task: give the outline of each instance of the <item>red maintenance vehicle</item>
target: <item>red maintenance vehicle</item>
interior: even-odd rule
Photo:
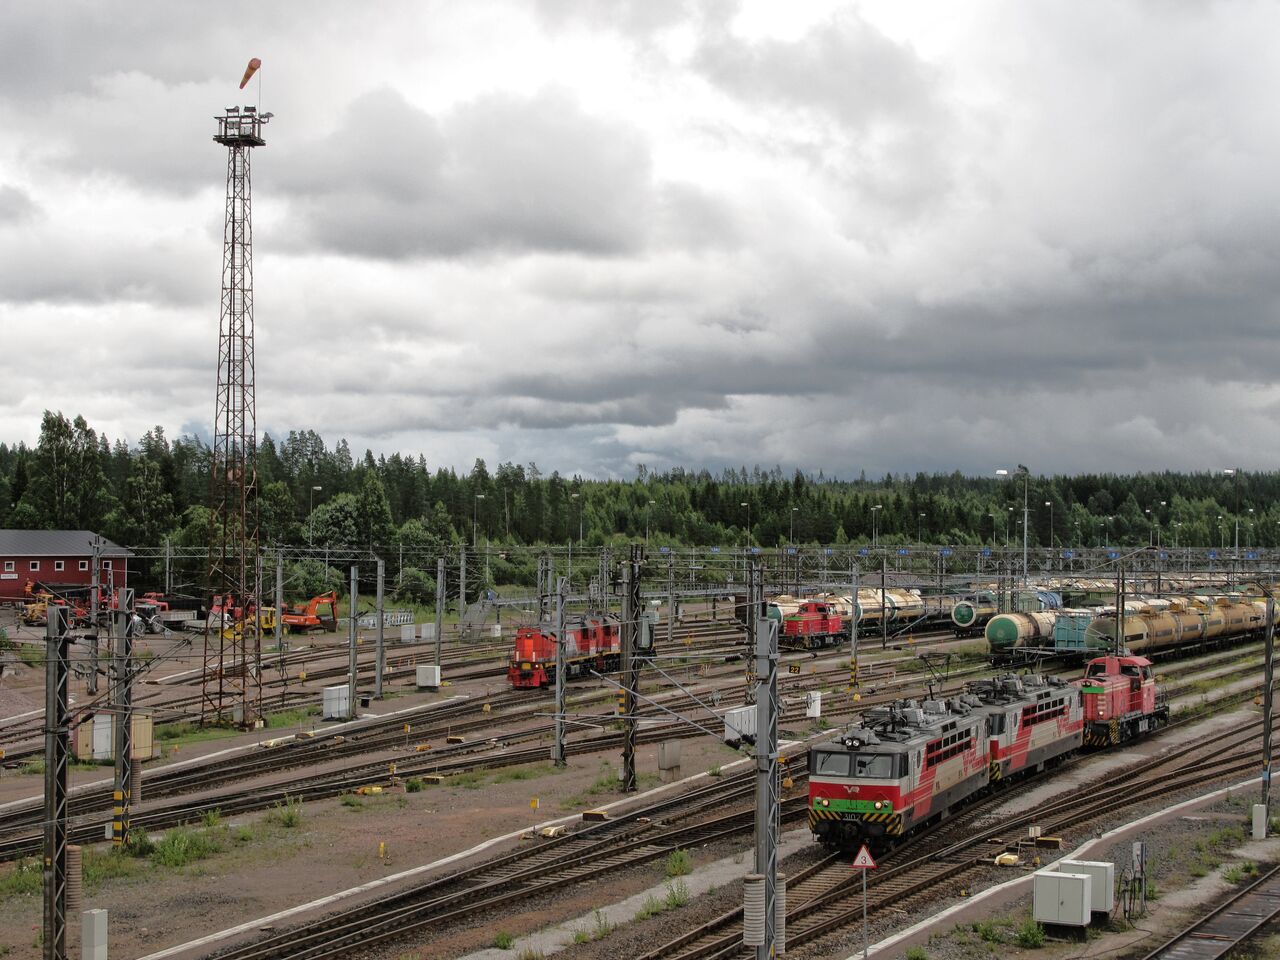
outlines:
[[[796,612],[783,617],[779,644],[785,648],[794,649],[816,649],[838,645],[849,633],[846,619],[832,602],[821,600],[807,600],[799,603]]]
[[[1081,691],[1084,713],[1084,744],[1093,747],[1111,746],[1137,738],[1168,723],[1170,710],[1167,700],[1162,691],[1158,690],[1151,661],[1144,656],[1129,655],[1100,657],[1090,661],[1086,667],[1085,678],[1075,682]]]
[[[291,607],[286,604],[281,618],[286,632],[293,633],[304,633],[316,630],[333,632],[337,630],[337,595],[335,591],[313,597],[305,604],[299,604]]]
[[[592,670],[601,673],[617,670],[620,666],[620,622],[612,616],[582,617],[566,623],[565,652],[566,680],[586,675]],[[556,664],[556,639],[554,630],[543,626],[528,626],[518,628],[508,670],[508,680],[513,688],[542,688],[554,685]]]

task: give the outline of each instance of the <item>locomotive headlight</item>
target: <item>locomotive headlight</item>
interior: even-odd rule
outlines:
[[[818,801],[822,806],[827,807],[831,804],[828,798],[822,798]]]
[[[874,810],[878,810],[882,809],[883,803],[878,800],[874,802]]]

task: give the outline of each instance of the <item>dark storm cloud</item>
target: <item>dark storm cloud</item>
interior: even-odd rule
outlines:
[[[475,250],[513,251],[534,250],[614,255],[638,249],[647,231],[653,199],[648,145],[637,131],[612,120],[589,115],[567,94],[548,90],[528,98],[497,93],[467,102],[438,119],[408,104],[400,94],[384,88],[361,97],[348,108],[340,126],[321,142],[304,146],[285,161],[292,173],[285,187],[292,193],[309,241],[324,249],[366,257],[395,259],[427,255],[456,255]]]

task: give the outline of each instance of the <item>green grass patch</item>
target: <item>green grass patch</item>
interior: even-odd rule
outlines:
[[[485,784],[487,778],[484,773],[477,771],[470,771],[451,776],[446,780],[448,786],[460,787],[473,790],[478,788]]]
[[[360,796],[353,794],[344,794],[340,800],[342,806],[352,810],[361,810],[364,806],[364,802]]]
[[[669,883],[667,893],[664,899],[664,905],[666,909],[675,909],[685,906],[690,902],[691,894],[688,887],[682,879],[676,879]]]
[[[0,901],[12,897],[40,896],[43,886],[43,873],[39,862],[35,860],[23,859],[17,862],[12,869],[0,876]]]
[[[424,781],[418,778],[414,777],[406,780],[405,785],[405,789],[407,793],[415,793],[423,791],[426,785]]]
[[[201,831],[180,827],[169,831],[163,838],[155,843],[151,858],[154,863],[161,866],[182,867],[212,856],[221,851],[222,845],[212,831]]]
[[[302,803],[301,798],[286,796],[283,801],[278,801],[274,803],[267,817],[268,821],[276,823],[285,828],[295,828],[301,825],[302,819],[301,809]]]
[[[160,725],[155,728],[155,738],[159,741],[173,745],[179,746],[228,738],[236,735],[238,731],[230,727],[214,725],[202,727],[198,724],[185,721]]]
[[[1237,884],[1253,877],[1257,872],[1257,865],[1251,862],[1246,862],[1227,867],[1223,872],[1223,879],[1232,884]]]
[[[85,886],[93,893],[105,882],[140,875],[147,872],[147,866],[138,858],[121,849],[113,848],[103,851],[92,848],[85,848],[82,852],[82,873]]]
[[[505,931],[501,931],[494,936],[494,946],[499,949],[509,950],[515,945],[516,937],[512,934]]]
[[[43,757],[34,757],[22,763],[18,768],[18,772],[23,775],[42,775],[45,771],[45,763]]]
[[[213,828],[219,826],[221,819],[220,809],[215,808],[201,812],[201,824],[207,828]]]
[[[929,956],[925,948],[919,946],[915,946],[908,949],[905,955],[905,960],[929,960]]]
[[[321,709],[316,706],[304,706],[268,714],[265,718],[265,725],[269,728],[280,728],[304,726],[311,719],[319,715]]]
[[[492,776],[492,783],[499,783],[513,781],[525,781],[535,779],[548,774],[558,774],[563,771],[550,764],[537,765],[539,766],[514,768],[497,773]]]
[[[693,858],[689,851],[682,849],[675,849],[668,855],[665,866],[666,876],[672,878],[687,875],[693,871]]]
[[[1026,920],[1017,930],[1015,934],[1015,941],[1019,947],[1031,949],[1038,949],[1044,946],[1046,939],[1045,930],[1042,924],[1033,920]]]

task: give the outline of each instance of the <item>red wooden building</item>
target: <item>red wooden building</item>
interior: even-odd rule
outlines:
[[[28,582],[34,587],[41,585],[57,592],[62,589],[87,587],[92,581],[93,542],[98,539],[101,568],[101,580],[104,590],[127,586],[129,551],[118,545],[89,531],[0,530],[0,603],[26,600]]]

